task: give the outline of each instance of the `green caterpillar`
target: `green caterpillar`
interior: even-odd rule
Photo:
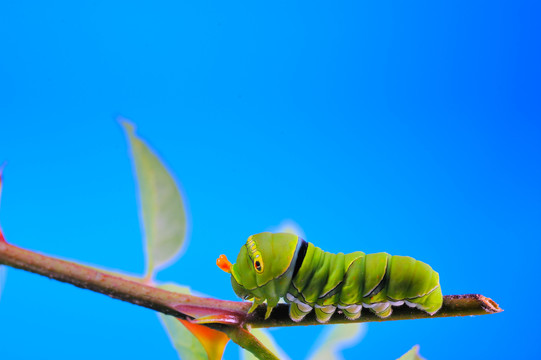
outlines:
[[[266,319],[270,316],[272,310],[282,297],[290,305],[289,312],[291,320],[298,322],[314,309],[317,320],[322,323],[327,322],[338,308],[350,321],[359,318],[363,307],[368,308],[378,316],[384,318],[391,315],[393,306],[407,305],[411,307],[415,307],[433,315],[441,308],[443,299],[438,274],[429,265],[406,256],[392,256],[386,253],[366,254],[360,251],[347,254],[326,252],[295,235],[284,233],[275,233],[266,232],[250,236],[238,255],[236,264],[231,265],[223,255],[217,261],[219,267],[230,273],[233,289],[238,296],[246,300],[254,299],[250,312],[266,301],[267,305]]]

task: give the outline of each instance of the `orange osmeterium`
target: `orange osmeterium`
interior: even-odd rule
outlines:
[[[217,266],[222,270],[225,272],[230,273],[231,273],[231,269],[232,265],[229,261],[226,256],[222,254],[223,255],[220,255],[216,262]]]

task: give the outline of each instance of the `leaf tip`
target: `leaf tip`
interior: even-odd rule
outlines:
[[[131,135],[134,134],[136,128],[134,124],[132,122],[125,118],[121,116],[120,116],[116,118],[118,119],[117,120],[124,129],[125,130],[127,134]]]
[[[400,360],[426,360],[425,358],[420,355],[420,347],[419,345],[415,345],[406,353],[399,358],[397,359]]]

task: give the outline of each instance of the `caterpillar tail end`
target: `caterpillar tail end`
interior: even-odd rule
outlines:
[[[431,316],[438,312],[441,308],[442,307],[443,299],[442,291],[440,286],[439,286],[431,292],[425,300],[422,309],[426,312]]]

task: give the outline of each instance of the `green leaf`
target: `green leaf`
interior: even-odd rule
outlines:
[[[200,360],[208,360],[207,354],[204,348],[197,338],[180,322],[174,317],[158,313],[158,315],[172,343],[181,359]],[[168,290],[179,292],[185,294],[189,294],[190,292],[189,288],[173,284],[167,284],[158,287]]]
[[[424,360],[426,359],[419,355],[419,345],[416,345],[406,353],[399,358],[398,360]]]
[[[167,266],[180,253],[186,236],[186,215],[181,194],[173,178],[159,158],[142,139],[136,135],[132,124],[126,121],[121,122],[128,136],[136,172],[145,239],[147,259],[147,277],[151,277],[156,270]]]
[[[278,356],[279,359],[284,360],[289,360],[289,358],[283,350],[279,347],[274,339],[268,330],[262,329],[253,329],[249,331],[266,347],[273,353]],[[240,348],[240,358],[243,360],[257,360],[257,358],[250,352]]]
[[[365,335],[367,328],[365,324],[355,323],[351,324],[333,325],[327,327],[316,341],[316,344],[321,344],[312,354],[309,358],[311,360],[334,360],[343,359],[340,353],[341,350],[351,347],[359,343]]]

